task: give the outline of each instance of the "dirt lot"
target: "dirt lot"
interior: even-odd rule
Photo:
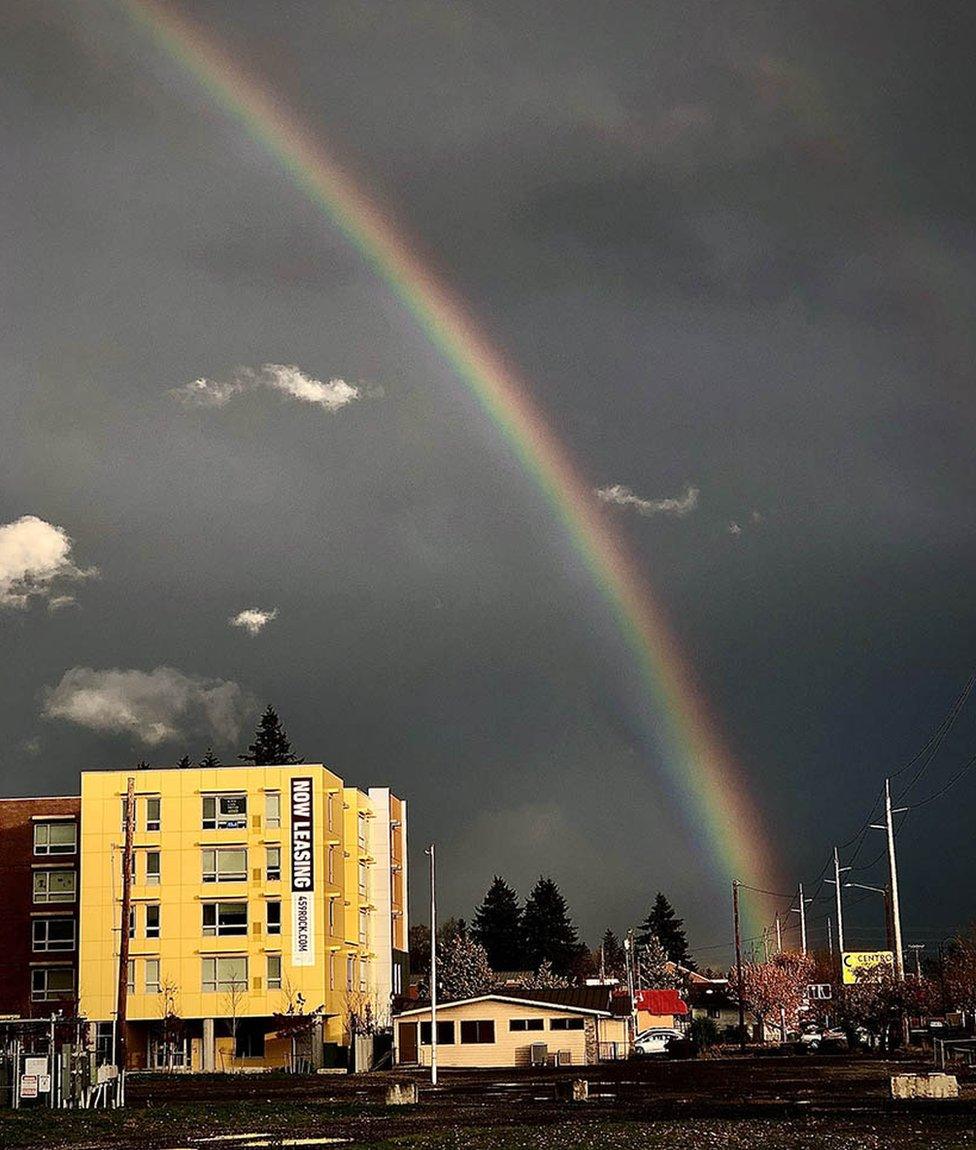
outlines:
[[[959,1102],[894,1105],[887,1096],[890,1075],[913,1067],[864,1059],[795,1057],[772,1059],[719,1059],[703,1061],[638,1061],[572,1071],[445,1073],[434,1091],[422,1079],[419,1105],[387,1108],[383,1100],[391,1075],[294,1077],[282,1075],[130,1076],[128,1110],[116,1112],[4,1112],[0,1117],[0,1147],[84,1147],[88,1150],[165,1150],[180,1147],[215,1150],[287,1145],[327,1145],[326,1138],[348,1147],[399,1147],[405,1150],[594,1150],[629,1147],[721,1148],[760,1147],[873,1150],[889,1147],[933,1150],[976,1149],[976,1083],[965,1081]],[[573,1104],[557,1099],[557,1085],[583,1075],[589,1080],[590,1101]]]

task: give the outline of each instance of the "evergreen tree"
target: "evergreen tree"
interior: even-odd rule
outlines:
[[[466,938],[468,933],[466,921],[462,918],[457,918],[452,916],[445,920],[438,928],[438,946],[445,945],[455,938]]]
[[[177,768],[184,769],[188,769],[192,766],[189,754],[184,754],[176,764]]]
[[[570,917],[567,904],[554,881],[550,878],[540,877],[526,902],[523,914],[523,923],[527,960],[532,969],[537,969],[547,959],[557,974],[564,975],[570,971],[578,946],[577,933]]]
[[[521,910],[516,892],[500,876],[495,875],[482,903],[475,913],[471,934],[473,938],[485,948],[492,969],[496,971],[517,971],[525,968],[525,945]]]
[[[626,959],[624,949],[619,939],[611,929],[607,927],[601,943],[602,951],[602,971],[605,977],[609,979],[613,978],[622,982],[626,981]]]
[[[681,978],[670,962],[664,948],[656,936],[651,936],[646,943],[638,943],[636,947],[636,989],[679,989],[681,985]]]
[[[527,989],[543,989],[564,988],[569,986],[569,982],[566,978],[556,974],[549,960],[545,959],[531,978],[526,982]]]
[[[255,736],[255,741],[249,745],[247,753],[242,752],[239,756],[242,761],[260,765],[289,765],[298,763],[300,759],[291,751],[291,744],[274,707],[270,703],[261,717]]]
[[[641,931],[636,940],[639,945],[647,945],[654,937],[663,948],[669,960],[693,970],[695,965],[690,955],[682,919],[677,918],[675,910],[663,893],[658,892],[651,910],[641,925]]]
[[[439,996],[446,1001],[473,997],[489,992],[495,980],[484,948],[469,937],[456,934],[448,942],[438,946],[437,980]]]
[[[151,765],[147,760],[141,759],[137,764],[135,769],[142,770],[151,769]]]
[[[426,924],[410,924],[408,935],[410,973],[426,976],[429,972],[430,964],[430,948],[431,944],[430,929]]]
[[[211,747],[208,747],[205,755],[198,765],[202,768],[213,768],[221,766],[220,761],[214,753]]]

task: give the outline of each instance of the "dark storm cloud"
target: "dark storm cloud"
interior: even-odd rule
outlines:
[[[617,516],[671,615],[792,879],[818,871],[827,847],[853,830],[884,769],[905,759],[936,724],[973,659],[972,311],[976,290],[971,81],[974,9],[954,3],[612,5],[197,3],[185,9],[327,141],[466,298],[599,488],[620,485],[648,499],[701,490],[693,516]],[[643,718],[647,702],[628,651],[557,522],[469,395],[367,266],[270,156],[112,6],[5,4],[3,250],[0,412],[0,524],[31,514],[63,528],[86,564],[100,568],[69,612],[24,609],[3,616],[4,790],[70,788],[80,767],[141,757],[140,730],[179,730],[158,744],[159,760],[205,749],[206,708],[173,704],[216,682],[278,706],[297,746],[359,783],[388,782],[411,799],[414,842],[441,841],[447,910],[464,915],[496,870],[526,890],[541,870],[564,882],[587,934],[632,921],[655,888],[670,890],[700,943],[724,938],[726,877],[683,817]],[[972,914],[959,890],[974,861],[961,817],[946,811],[938,837],[958,850],[923,850],[936,803],[905,842],[906,921],[924,933]],[[335,415],[261,391],[215,410],[182,409],[167,392],[260,364],[296,365],[313,380],[343,379],[384,389],[383,403],[354,403]],[[141,709],[130,725],[42,719],[44,700],[75,669],[110,691],[136,689]],[[279,613],[253,642],[227,623],[250,604]]]

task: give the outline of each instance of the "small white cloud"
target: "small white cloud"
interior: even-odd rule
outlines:
[[[738,536],[742,534],[742,527],[736,520],[730,520],[727,526],[728,533],[734,536]]]
[[[25,608],[32,598],[46,599],[53,610],[66,605],[74,597],[55,593],[57,586],[66,581],[76,581],[96,576],[97,568],[80,569],[72,558],[72,541],[63,528],[32,515],[26,515],[10,523],[0,526],[0,607]]]
[[[238,737],[244,719],[253,711],[254,703],[237,683],[220,679],[210,679],[188,674],[172,667],[160,666],[148,672],[131,669],[101,670],[80,666],[67,670],[57,685],[46,690],[42,712],[44,718],[64,720],[97,732],[129,734],[150,747],[193,733],[212,735],[229,742]]]
[[[250,368],[239,368],[227,379],[216,380],[200,378],[172,390],[168,393],[187,406],[218,408],[224,406],[237,395],[262,388],[269,388],[299,401],[320,407],[329,412],[335,412],[362,397],[363,389],[340,378],[333,378],[325,382],[314,378],[295,365],[267,364],[257,371]],[[366,394],[372,398],[384,394],[381,386],[366,387]]]
[[[689,486],[681,496],[656,499],[646,499],[637,495],[628,487],[618,484],[597,489],[595,493],[602,502],[613,505],[632,508],[639,514],[644,516],[667,515],[677,517],[684,517],[697,509],[700,493],[698,488]]]
[[[228,620],[230,625],[246,630],[249,635],[255,636],[271,621],[277,617],[278,612],[277,607],[269,611],[256,608],[249,608],[242,611]]]

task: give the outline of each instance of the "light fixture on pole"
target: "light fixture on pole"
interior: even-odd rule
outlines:
[[[871,828],[886,831],[889,869],[889,881],[893,935],[894,967],[896,981],[904,981],[904,966],[898,883],[893,822],[893,815],[906,812],[908,807],[892,808],[890,779],[885,779],[885,822],[881,824],[871,824]]]

